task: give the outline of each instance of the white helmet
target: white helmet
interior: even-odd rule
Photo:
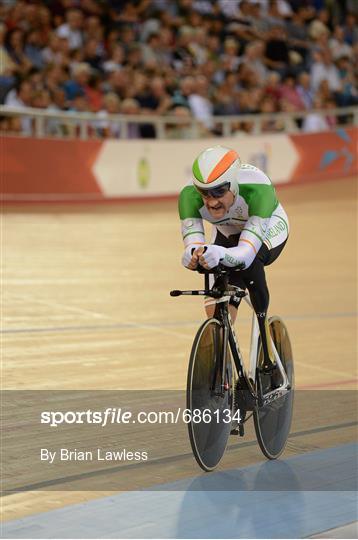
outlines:
[[[241,165],[241,161],[236,151],[219,145],[205,150],[195,160],[192,167],[193,175],[193,181],[194,185],[202,195],[209,194],[219,197],[225,193],[225,188],[237,195],[238,191],[238,173]]]

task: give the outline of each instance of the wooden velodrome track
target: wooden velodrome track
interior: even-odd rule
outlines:
[[[174,288],[201,288],[201,277],[180,267],[182,247],[175,201],[167,202],[95,205],[17,205],[5,207],[3,222],[3,321],[3,388],[8,389],[112,390],[117,389],[181,389],[185,387],[187,362],[193,336],[203,315],[201,301],[196,298],[170,299],[168,292]],[[286,248],[279,259],[268,271],[271,296],[270,313],[279,313],[286,319],[294,350],[297,387],[320,391],[338,389],[351,390],[356,388],[356,240],[357,219],[355,178],[278,189],[279,197],[290,217],[291,235]],[[354,405],[331,407],[328,420],[320,417],[322,406],[318,399],[294,427],[295,435],[288,443],[285,456],[355,441],[356,429],[352,424],[356,413]],[[5,519],[10,520],[101,496],[109,491],[68,491],[52,490],[15,493],[2,498]],[[238,449],[236,440],[225,457],[222,467],[243,466],[263,459],[255,442]],[[170,468],[175,477],[195,476],[199,472],[189,452]],[[237,325],[244,355],[248,352],[250,323],[248,309],[244,306]],[[149,469],[143,477],[143,486],[167,481],[168,466]],[[318,426],[329,424],[328,429],[312,430],[312,420]],[[255,441],[252,427],[244,441]]]

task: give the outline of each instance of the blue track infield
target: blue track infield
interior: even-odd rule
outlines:
[[[122,493],[4,523],[2,531],[2,538],[234,538],[303,538],[353,522],[357,519],[357,447],[354,443],[317,451],[272,462],[267,461],[245,468],[200,475],[196,477],[140,491]],[[236,484],[241,491],[234,490]]]

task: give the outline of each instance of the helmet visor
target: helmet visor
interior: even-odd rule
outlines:
[[[198,192],[205,198],[209,197],[218,198],[223,197],[230,189],[230,182],[227,182],[217,187],[211,188],[199,188],[196,184],[195,186]]]

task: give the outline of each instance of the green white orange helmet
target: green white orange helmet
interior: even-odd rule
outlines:
[[[194,185],[201,194],[205,196],[206,193],[214,195],[220,196],[220,189],[225,187],[231,191],[236,195],[238,192],[238,175],[241,164],[241,161],[236,151],[219,145],[207,149],[200,153],[194,162],[192,168]]]

